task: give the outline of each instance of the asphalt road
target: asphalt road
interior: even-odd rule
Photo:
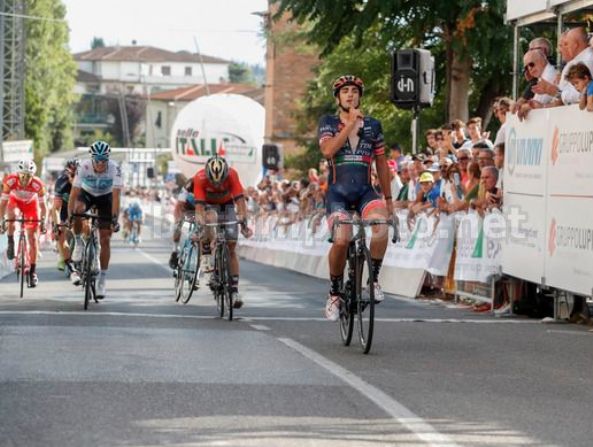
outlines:
[[[0,281],[0,446],[396,446],[593,446],[593,333],[580,326],[542,324],[535,320],[503,320],[436,303],[411,301],[390,296],[377,309],[378,319],[372,353],[365,357],[354,341],[352,347],[341,346],[337,325],[321,319],[326,283],[310,277],[249,262],[242,262],[241,290],[246,304],[233,322],[217,319],[213,298],[203,289],[185,306],[174,302],[171,276],[166,265],[169,248],[163,238],[153,238],[134,250],[117,240],[113,253],[106,300],[83,311],[81,290],[69,284],[55,266],[55,254],[45,251],[39,267],[40,283],[37,289],[28,289],[20,300],[14,274]]]

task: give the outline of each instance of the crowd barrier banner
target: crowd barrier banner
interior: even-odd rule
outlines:
[[[548,130],[550,143],[547,150],[548,172],[546,234],[546,259],[544,276],[546,284],[579,294],[592,295],[593,282],[593,118],[591,114],[574,106],[567,110],[563,108],[551,109]]]
[[[504,218],[500,212],[495,211],[482,218],[475,212],[470,212],[458,217],[459,221],[457,229],[457,249],[455,262],[454,279],[458,281],[472,281],[488,283],[491,276],[500,274],[501,269],[502,239],[504,235]]]
[[[505,164],[503,173],[504,189],[504,209],[507,225],[507,233],[502,258],[503,272],[538,284],[543,276],[544,267],[545,237],[547,158],[547,149],[549,145],[549,136],[546,131],[550,113],[547,109],[531,111],[528,119],[521,123],[515,115],[507,114],[507,128],[505,148]]]
[[[508,115],[509,124],[505,152],[504,186],[505,216],[509,229],[503,249],[503,269],[504,273],[533,282],[583,295],[592,295],[593,282],[593,188],[593,121],[590,114],[574,105],[530,112],[528,119],[521,122],[514,116]]]
[[[11,273],[12,273],[13,269],[11,264],[6,257],[7,242],[7,238],[5,234],[0,236],[0,278],[4,277]]]

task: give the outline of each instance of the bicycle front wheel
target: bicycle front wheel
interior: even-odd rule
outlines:
[[[357,253],[356,278],[357,315],[359,334],[359,340],[364,354],[368,354],[371,348],[374,328],[374,311],[375,307],[374,278],[370,253],[368,249],[364,246],[363,250]],[[366,287],[362,287],[364,270],[368,272],[368,281]]]
[[[199,249],[197,245],[191,243],[184,261],[183,268],[182,292],[180,300],[184,304],[188,303],[196,287],[196,285],[200,260]]]
[[[340,318],[339,322],[341,339],[345,346],[349,346],[351,342],[353,334],[355,309],[353,305],[356,301],[355,290],[355,286],[349,277],[348,272],[350,270],[354,271],[355,266],[351,264],[354,262],[351,253],[352,247],[349,248],[348,264],[346,274],[347,279],[344,289],[343,295],[344,299],[341,303],[340,310]]]
[[[23,298],[24,294],[24,284],[26,272],[25,267],[26,266],[25,261],[25,252],[27,248],[23,240],[19,239],[18,250],[17,254],[20,264],[17,269],[17,278],[20,272],[20,298]]]
[[[85,246],[84,253],[83,263],[84,287],[84,310],[88,310],[88,305],[91,300],[95,298],[94,293],[94,279],[93,264],[95,261],[96,253],[94,244],[92,240],[89,240]]]
[[[233,305],[231,289],[232,283],[232,277],[230,269],[230,255],[228,247],[225,243],[222,248],[221,265],[221,283],[224,296],[225,305],[227,306],[227,317],[229,321],[233,321]]]
[[[214,291],[217,308],[217,313],[220,318],[224,318],[225,306],[225,298],[223,278],[223,269],[224,271],[222,249],[217,246],[215,257],[215,269],[213,274],[214,278],[210,280],[214,283]]]

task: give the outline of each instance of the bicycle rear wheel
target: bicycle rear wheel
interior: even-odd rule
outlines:
[[[185,260],[185,249],[183,246],[178,255],[177,262],[174,272],[175,272],[174,277],[174,281],[175,301],[179,302],[182,294],[183,278],[183,267]]]
[[[217,247],[215,255],[215,269],[213,275],[212,281],[214,285],[214,291],[217,309],[217,313],[220,318],[224,318],[225,308],[225,301],[223,277],[223,258],[222,251],[221,247]]]
[[[183,271],[182,290],[180,301],[184,304],[187,304],[191,298],[195,287],[198,274],[199,264],[200,260],[199,249],[196,244],[191,244],[187,251],[182,270]]]
[[[373,273],[370,252],[365,246],[362,251],[357,253],[356,284],[357,310],[357,314],[360,344],[363,350],[364,354],[368,354],[371,348],[374,328],[374,310],[375,306],[374,285],[374,277]],[[366,268],[368,275],[368,285],[365,287],[362,286],[363,280],[363,273]]]

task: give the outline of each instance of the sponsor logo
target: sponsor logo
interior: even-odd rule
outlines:
[[[559,157],[559,143],[560,141],[559,134],[560,136],[558,127],[555,127],[552,140],[551,151],[551,157],[552,165],[555,165]]]
[[[556,219],[552,218],[550,225],[548,247],[548,251],[552,257],[558,249],[564,249],[572,251],[580,251],[593,252],[593,228],[587,228],[572,226],[568,226],[558,225]]]
[[[235,133],[224,132],[207,135],[201,134],[201,132],[192,128],[186,129],[178,129],[175,141],[175,154],[183,156],[207,158],[218,153],[219,148],[224,148],[225,153],[220,155],[225,155],[230,161],[255,161],[255,147],[251,145],[243,138]]]
[[[515,171],[518,167],[531,167],[540,166],[541,164],[543,145],[543,138],[539,137],[518,138],[514,127],[510,129],[507,146],[508,162],[508,168],[510,175],[513,175]]]

